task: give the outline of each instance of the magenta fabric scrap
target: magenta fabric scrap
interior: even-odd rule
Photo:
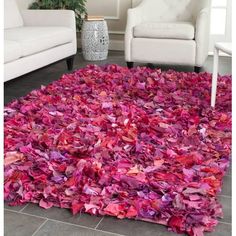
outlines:
[[[71,74],[66,74],[59,80],[32,92],[26,96],[12,102],[6,106],[4,111],[5,121],[5,201],[14,206],[30,202],[37,203],[44,208],[58,207],[71,209],[73,214],[84,212],[94,215],[108,215],[120,218],[131,218],[166,225],[168,229],[177,233],[186,233],[192,236],[202,236],[205,231],[213,231],[218,222],[218,218],[223,216],[222,207],[217,199],[217,195],[221,190],[223,177],[226,173],[230,161],[231,147],[231,76],[219,76],[216,110],[210,107],[211,83],[211,73],[189,73],[155,70],[144,67],[138,67],[131,70],[115,65],[98,66],[90,65]]]

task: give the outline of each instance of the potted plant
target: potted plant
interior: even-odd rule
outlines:
[[[77,30],[80,31],[82,26],[83,20],[83,16],[86,15],[86,8],[85,3],[86,5],[86,0],[37,0],[31,4],[29,8],[32,9],[63,9],[74,10],[75,12],[76,20]]]

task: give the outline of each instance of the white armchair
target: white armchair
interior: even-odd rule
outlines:
[[[128,67],[131,68],[134,62],[180,65],[187,65],[195,67],[195,71],[199,71],[206,59],[208,54],[209,37],[210,13],[211,0],[143,0],[137,7],[128,10],[128,17],[125,36],[125,57]]]

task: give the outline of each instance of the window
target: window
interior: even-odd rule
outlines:
[[[231,30],[232,26],[232,0],[212,0],[211,19],[210,39],[210,43],[209,52],[213,53],[213,49],[216,42],[230,42],[232,34]]]
[[[214,35],[224,35],[226,30],[227,11],[227,0],[212,0],[212,4],[211,21],[211,34]]]

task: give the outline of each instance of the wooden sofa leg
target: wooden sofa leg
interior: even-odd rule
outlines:
[[[127,62],[127,66],[129,69],[133,68],[134,64],[134,62]]]
[[[147,67],[151,69],[155,69],[155,67],[153,63],[149,63],[148,62]]]
[[[66,61],[68,70],[71,71],[73,69],[74,57],[75,56],[72,56],[66,59]]]
[[[195,74],[196,73],[200,73],[201,69],[201,67],[199,67],[195,66],[194,69]]]

